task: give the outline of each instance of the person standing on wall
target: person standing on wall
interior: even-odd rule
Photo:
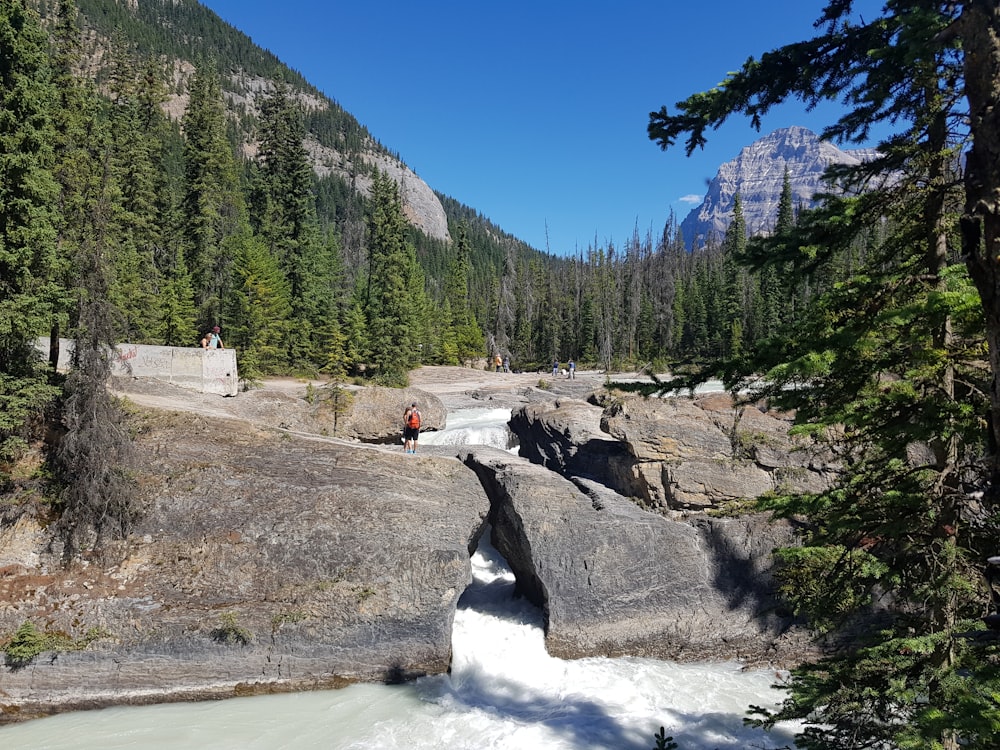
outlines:
[[[202,348],[207,349],[223,349],[225,348],[221,339],[220,334],[221,330],[219,326],[214,326],[211,331],[205,334],[201,341]]]
[[[403,431],[404,449],[407,454],[415,453],[421,424],[421,416],[416,403],[414,402],[405,410],[403,419],[404,423]]]

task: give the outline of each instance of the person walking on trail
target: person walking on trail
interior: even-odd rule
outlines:
[[[414,454],[416,450],[420,427],[421,427],[421,416],[416,403],[414,402],[405,410],[403,419],[404,423],[403,431],[404,447],[405,452],[409,454]]]
[[[221,339],[220,334],[221,330],[219,326],[214,326],[211,331],[205,334],[201,341],[202,348],[207,349],[223,349],[225,348]]]
[[[568,363],[568,368],[567,379],[575,379],[575,371],[576,367],[575,362],[571,359]]]
[[[558,376],[559,372],[559,361],[554,359],[552,366],[552,376],[554,377]]]

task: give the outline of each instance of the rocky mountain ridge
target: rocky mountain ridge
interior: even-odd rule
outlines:
[[[789,170],[796,202],[808,206],[819,188],[822,171],[831,163],[855,163],[870,156],[870,150],[842,150],[822,141],[806,128],[793,127],[775,131],[743,149],[735,159],[721,166],[700,206],[692,210],[680,225],[687,247],[701,245],[710,238],[721,239],[728,224],[734,193],[740,192],[749,233],[767,232],[773,225],[786,165]],[[123,12],[134,24],[171,28],[178,23],[176,14],[200,13],[199,29],[212,27],[214,36],[191,36],[185,54],[168,53],[161,49],[146,50],[163,56],[166,69],[170,70],[170,95],[163,108],[173,120],[179,120],[187,104],[186,82],[195,71],[194,59],[213,53],[216,46],[231,48],[253,47],[252,54],[245,49],[220,71],[222,88],[233,124],[243,135],[243,156],[254,157],[258,146],[250,124],[258,117],[260,103],[273,92],[277,79],[268,72],[281,63],[200,3],[147,0],[118,4],[116,28],[121,26]],[[342,110],[332,98],[316,89],[292,70],[282,81],[306,112],[330,112],[337,133],[324,126],[325,136],[310,132],[304,144],[317,177],[337,176],[364,197],[370,194],[372,168],[380,169],[398,184],[404,213],[409,223],[433,239],[449,242],[448,216],[437,193],[397,155],[377,141],[354,117]],[[93,13],[87,33],[88,45],[87,74],[98,76],[113,58],[111,33],[94,19],[108,11],[95,0],[80,0],[81,14]]]
[[[681,223],[681,231],[687,248],[700,247],[711,241],[720,242],[731,219],[735,194],[739,193],[748,235],[764,234],[773,230],[787,168],[795,206],[811,207],[814,203],[814,196],[823,191],[822,173],[832,164],[854,165],[872,158],[877,154],[874,149],[843,150],[828,142],[820,140],[816,134],[804,127],[795,126],[776,130],[742,149],[736,158],[722,165],[711,182],[703,202],[689,213]]]

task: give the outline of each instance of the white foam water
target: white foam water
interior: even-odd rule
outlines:
[[[507,450],[512,448],[514,444],[512,434],[507,426],[511,416],[511,409],[483,408],[459,410],[449,413],[445,429],[440,431],[425,431],[420,434],[419,443],[427,445],[486,445]]]

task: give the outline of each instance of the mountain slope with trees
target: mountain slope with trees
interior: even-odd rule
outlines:
[[[378,171],[364,155],[391,157],[356,121],[275,58],[195,2],[81,0],[79,17],[72,2],[41,0],[3,6],[39,36],[34,58],[9,45],[8,67],[31,65],[32,93],[12,81],[10,111],[23,111],[19,126],[63,131],[58,152],[38,145],[37,178],[24,182],[36,221],[11,209],[5,218],[10,247],[32,246],[21,272],[4,275],[30,285],[12,287],[11,340],[6,439],[15,440],[49,399],[30,396],[24,377],[48,395],[61,387],[32,360],[30,341],[46,333],[74,335],[80,329],[82,273],[70,262],[96,231],[85,224],[99,219],[111,340],[193,346],[206,327],[221,324],[227,344],[239,349],[242,372],[250,379],[271,373],[296,372],[400,383],[415,364],[474,362],[496,353],[509,355],[515,369],[536,368],[557,359],[608,369],[648,367],[660,371],[752,351],[801,316],[863,262],[869,252],[863,241],[791,275],[791,264],[750,267],[736,263],[747,239],[735,231],[693,253],[684,244],[676,217],[669,216],[662,231],[592,246],[570,258],[540,253],[497,228],[480,213],[447,196],[437,196],[450,222],[448,240],[425,234],[406,220],[398,183]],[[316,169],[315,143],[349,157],[351,179]],[[775,225],[785,229],[798,222],[788,173],[775,214]],[[99,164],[104,201],[97,215],[87,203]],[[5,155],[33,153],[17,143],[31,135],[12,131]],[[87,115],[79,113],[73,80],[88,93]],[[370,187],[367,195],[354,187],[365,180]]]

